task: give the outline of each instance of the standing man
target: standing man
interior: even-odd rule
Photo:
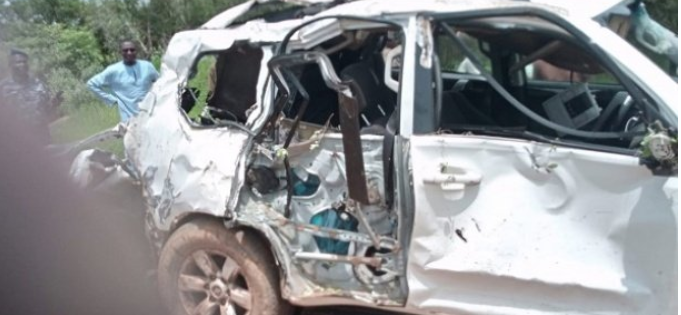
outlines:
[[[91,78],[87,83],[88,87],[103,101],[109,106],[117,105],[118,107],[121,122],[126,122],[132,117],[136,116],[139,111],[138,103],[142,100],[151,88],[152,84],[158,79],[159,74],[151,63],[145,60],[137,60],[136,55],[136,46],[131,40],[127,40],[120,43],[122,61],[118,62],[107,67],[105,70]]]
[[[36,132],[39,139],[46,144],[50,142],[49,123],[56,118],[56,110],[62,100],[60,92],[54,98],[44,83],[37,78],[30,75],[29,68],[29,58],[27,53],[13,48],[10,52],[9,65],[11,76],[5,79],[0,82],[0,98],[6,106],[10,106],[10,111],[14,111],[22,121],[22,123],[29,125]]]

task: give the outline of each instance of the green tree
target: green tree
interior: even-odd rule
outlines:
[[[108,62],[118,58],[118,47],[121,40],[135,40],[139,45],[143,55],[152,51],[152,47],[148,47],[146,34],[138,12],[141,8],[137,1],[113,0],[100,0],[97,4],[88,8],[86,20],[86,25],[95,35],[98,41],[100,50],[106,58]]]
[[[87,68],[100,65],[103,60],[97,43],[92,32],[84,28],[67,27],[62,24],[41,24],[18,22],[8,27],[10,35],[8,42],[40,58],[36,60],[37,70],[47,73],[50,69],[59,68],[64,68],[68,70],[75,76],[80,77],[87,72]]]
[[[70,25],[83,25],[83,17],[85,12],[86,2],[79,0],[9,0],[8,5],[18,18],[24,21],[48,24],[56,23]]]
[[[652,18],[656,20],[670,30],[674,32],[678,35],[678,4],[677,0],[651,0],[649,1],[645,1],[648,10]]]
[[[180,0],[150,0],[144,9],[151,33],[155,36],[153,43],[158,47],[165,47],[173,34],[180,30],[196,28],[204,23],[213,16],[237,4],[244,2],[244,0],[211,0],[202,1]]]
[[[33,72],[38,76],[44,78],[53,90],[60,90],[64,92],[65,102],[65,110],[69,111],[81,104],[94,103],[94,98],[85,86],[84,81],[101,69],[104,59],[101,53],[96,39],[91,31],[78,27],[68,27],[62,24],[47,24],[31,23],[18,21],[6,26],[3,30],[7,37],[3,44],[5,47],[17,47],[25,51],[30,55]]]

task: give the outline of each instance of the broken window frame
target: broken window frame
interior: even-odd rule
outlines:
[[[208,130],[229,127],[234,127],[243,131],[252,136],[256,134],[251,125],[251,117],[244,123],[234,120],[218,120],[214,119],[212,125],[202,124],[189,117],[189,112],[182,109],[182,100],[183,94],[189,92],[196,103],[192,106],[198,106],[199,101],[194,94],[190,92],[189,82],[197,76],[198,72],[198,66],[202,59],[207,56],[213,56],[217,59],[220,54],[224,52],[242,45],[250,45],[263,50],[263,55],[259,63],[261,68],[269,55],[265,52],[267,45],[263,45],[259,43],[245,42],[234,42],[232,45],[224,49],[203,51],[199,53],[193,61],[186,78],[178,88],[178,104],[177,109],[192,129],[203,130]],[[260,74],[254,87],[256,96],[256,103],[264,101],[264,96],[269,84],[269,78],[263,78]],[[264,88],[259,89],[261,80],[264,80]],[[217,77],[216,80],[216,90],[218,89],[217,84]],[[262,103],[259,107],[265,107]],[[204,106],[208,106],[207,101]]]
[[[309,50],[335,37],[340,36],[346,31],[363,30],[379,28],[392,27],[400,31],[401,36],[400,40],[404,45],[406,42],[405,37],[406,27],[406,17],[390,20],[347,15],[330,15],[312,19],[291,29],[278,44],[273,47],[273,54],[270,60],[278,56],[289,53],[295,50]],[[262,92],[264,96],[268,89],[272,92],[266,104],[263,104],[263,110],[262,112],[265,117],[261,124],[253,123],[253,130],[258,136],[262,135],[267,127],[269,122],[282,111],[276,109],[281,95],[277,86],[270,80],[273,76],[270,71],[267,75],[267,82]],[[397,105],[395,110],[399,110],[399,105],[402,101],[401,97],[403,86],[400,81],[399,87],[397,93]],[[298,36],[303,37],[300,33],[305,31],[305,39],[297,39],[293,40],[293,35],[298,34]],[[280,100],[285,103],[280,106],[290,106],[291,101]],[[402,77],[405,68],[403,64],[400,70],[400,77]],[[399,113],[396,113],[397,117],[397,123],[399,126]],[[251,125],[250,118],[247,125]],[[284,98],[292,97],[289,95]],[[404,57],[404,50],[402,54]]]
[[[275,102],[266,108],[268,115],[266,121],[253,139],[256,143],[264,141],[273,134],[276,123],[286,105],[294,101],[296,96],[302,96],[304,102],[284,140],[284,151],[290,143],[292,137],[296,132],[308,103],[308,94],[304,87],[293,73],[287,68],[299,65],[316,63],[328,88],[334,90],[340,98],[339,105],[341,120],[341,134],[346,166],[346,170],[352,169],[352,172],[346,172],[348,194],[346,199],[348,211],[356,217],[366,230],[366,234],[357,234],[366,242],[379,249],[387,249],[402,259],[406,259],[406,255],[398,254],[400,247],[397,239],[388,238],[375,233],[361,209],[362,204],[369,204],[368,185],[368,178],[364,170],[363,142],[360,136],[358,100],[353,96],[352,81],[341,81],[327,55],[323,53],[314,51],[302,51],[304,52],[283,53],[272,57],[268,63],[271,90],[279,89],[279,93],[272,93],[277,96]],[[300,259],[329,260],[354,263],[359,263],[373,265],[378,271],[382,270],[388,273],[393,271],[381,268],[382,263],[386,263],[383,258],[347,256],[328,257],[322,254],[305,256],[301,253],[295,256]],[[301,228],[309,225],[290,221],[291,211],[292,186],[287,184],[286,199],[286,205],[283,212],[287,221]],[[287,179],[287,183],[291,183],[292,170],[286,153],[283,159]],[[329,235],[322,236],[334,239],[339,239],[345,234],[353,234],[344,231],[328,229]],[[399,280],[403,288],[406,283],[402,276]],[[400,25],[396,25],[397,30],[404,32],[404,28]],[[386,194],[395,194],[395,191],[386,191]],[[323,231],[318,226],[313,229]],[[393,113],[399,116],[399,111]],[[400,276],[404,273],[402,269]]]
[[[389,26],[405,32],[403,26],[394,22],[360,17],[346,16],[329,16],[315,19],[302,24],[291,30],[285,37],[268,63],[270,74],[277,88],[282,91],[275,102],[274,110],[270,114],[268,123],[264,124],[273,128],[275,120],[286,107],[294,102],[297,95],[301,95],[304,100],[284,143],[284,150],[288,147],[309,103],[309,96],[304,87],[292,72],[286,68],[307,64],[316,63],[319,67],[326,85],[331,89],[337,92],[339,96],[339,112],[341,120],[341,130],[346,161],[346,169],[356,170],[347,174],[349,199],[365,204],[369,203],[367,183],[362,152],[359,121],[359,113],[357,101],[353,96],[351,86],[352,82],[346,82],[341,80],[336,73],[331,62],[325,54],[318,52],[299,52],[287,53],[289,43],[293,34],[308,26],[320,21],[331,19],[340,24],[344,22],[357,20],[372,25],[377,24],[381,27]],[[290,210],[290,202],[291,194],[289,190],[285,211],[287,218]],[[284,161],[288,179],[291,172],[287,158]],[[257,138],[270,132],[264,127],[258,134]],[[394,112],[399,116],[399,99]],[[352,29],[364,29],[356,26]]]

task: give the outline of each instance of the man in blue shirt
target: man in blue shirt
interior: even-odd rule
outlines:
[[[151,63],[145,60],[137,60],[136,55],[136,45],[131,41],[123,41],[120,46],[123,61],[108,66],[105,70],[91,78],[87,83],[88,87],[103,101],[110,106],[118,105],[121,122],[126,122],[132,117],[136,116],[139,111],[138,103],[142,100],[151,88],[152,84],[158,79],[159,74]]]

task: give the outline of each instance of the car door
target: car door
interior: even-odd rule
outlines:
[[[678,181],[676,173],[655,175],[641,161],[634,150],[582,143],[530,133],[532,124],[524,125],[524,132],[515,132],[507,125],[466,126],[465,122],[453,131],[437,126],[430,131],[415,132],[410,136],[408,149],[411,168],[415,215],[408,256],[409,308],[452,314],[524,314],[575,313],[657,314],[675,312],[677,308],[677,225]],[[416,82],[416,91],[432,88],[430,82]],[[416,102],[414,112],[419,112],[429,102]],[[509,26],[503,22],[488,23],[492,31],[496,25]],[[477,28],[488,24],[469,22]],[[492,113],[501,104],[493,102]],[[444,59],[433,64],[447,64]]]
[[[655,177],[635,157],[535,143],[529,141],[478,136],[424,135],[412,137],[410,149],[411,163],[422,171],[413,173],[416,214],[409,257],[410,303],[443,312],[460,311],[483,314],[496,313],[522,313],[530,308],[538,313],[560,310],[589,313],[614,309],[631,311],[638,308],[652,311],[664,309],[664,303],[675,298],[676,261],[677,231],[675,201],[677,178]]]

